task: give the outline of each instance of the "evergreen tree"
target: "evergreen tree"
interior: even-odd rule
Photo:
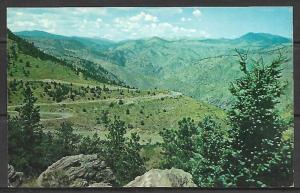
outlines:
[[[104,155],[103,148],[104,150],[104,144],[103,139],[102,141],[100,137],[97,133],[93,133],[95,134],[91,137],[87,136],[83,137],[82,138],[79,145],[78,149],[78,153],[83,154],[94,154],[96,153]]]
[[[227,136],[226,132],[215,119],[207,115],[203,120],[203,121],[199,123],[199,134],[195,142],[197,145],[196,151],[192,159],[191,164],[192,164],[191,171],[194,181],[199,187],[214,187],[223,186],[222,181],[220,177],[223,172],[223,167],[226,162],[225,156],[228,150],[227,147]]]
[[[104,155],[106,161],[114,172],[116,176],[119,185],[125,184],[134,179],[137,175],[141,175],[145,172],[144,163],[144,159],[140,157],[139,153],[141,149],[139,142],[139,137],[137,134],[133,134],[129,139],[125,137],[126,129],[125,122],[120,120],[116,116],[114,121],[108,125],[109,132],[107,136],[107,140],[105,141],[106,147]],[[99,156],[104,156],[100,154]]]
[[[169,168],[173,167],[182,169],[186,171],[191,171],[191,165],[190,161],[196,151],[197,146],[196,145],[195,140],[198,134],[197,126],[191,118],[185,118],[177,123],[179,124],[179,130],[168,130],[164,129],[160,134],[163,139],[163,143],[160,144],[163,150],[164,159],[161,162],[161,168]]]
[[[283,157],[290,160],[292,156],[286,157],[283,153],[282,133],[285,128],[282,124],[275,107],[283,90],[283,86],[280,82],[281,74],[281,64],[285,62],[285,57],[284,59],[280,53],[279,57],[272,61],[269,65],[265,65],[262,60],[258,61],[251,65],[247,64],[247,54],[237,52],[240,57],[240,65],[243,76],[230,85],[230,92],[235,96],[236,100],[229,112],[229,116],[232,126],[230,133],[232,141],[230,145],[234,153],[229,156],[228,164],[227,179],[229,179],[228,186],[249,187],[253,187],[272,186],[287,183],[287,175],[292,175],[291,165],[287,166],[283,169],[285,173],[278,173]],[[291,152],[291,149],[286,150]]]
[[[17,170],[19,170],[29,174],[32,173],[39,172],[38,169],[42,167],[41,158],[43,156],[43,152],[41,148],[41,145],[43,137],[42,127],[40,124],[40,119],[39,106],[35,106],[36,100],[29,86],[27,84],[23,94],[24,96],[24,103],[21,107],[16,109],[19,114],[15,117],[9,120],[8,128],[9,130],[9,155],[11,164],[15,166]]]
[[[56,154],[58,158],[62,158],[61,157],[73,155],[77,153],[77,148],[80,141],[80,135],[74,133],[74,130],[70,122],[63,122],[60,128],[56,130],[54,142],[55,147],[57,147],[57,149]]]

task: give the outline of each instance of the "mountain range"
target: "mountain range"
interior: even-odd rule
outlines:
[[[238,38],[232,39],[189,39],[169,40],[158,37],[154,37],[135,40],[127,40],[119,42],[114,42],[110,40],[94,38],[76,37],[70,37],[53,34],[41,31],[24,31],[15,33],[30,42],[46,53],[62,59],[67,59],[72,61],[76,61],[80,59],[91,61],[93,65],[97,65],[109,72],[128,85],[144,89],[155,88],[168,89],[180,92],[199,100],[205,101],[220,107],[225,108],[230,104],[232,99],[228,89],[229,83],[239,77],[241,74],[239,67],[238,58],[235,49],[243,51],[248,51],[248,56],[250,60],[259,60],[262,56],[264,62],[268,63],[280,53],[285,55],[288,59],[284,65],[283,76],[284,81],[292,84],[292,39],[270,34],[262,33],[248,33]],[[286,92],[291,93],[293,88],[288,88]]]

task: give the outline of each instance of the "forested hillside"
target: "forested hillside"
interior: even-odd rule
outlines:
[[[33,32],[19,32],[18,34],[34,43],[43,50],[48,53],[52,53],[57,56],[77,56],[91,60],[115,74],[122,80],[129,85],[144,89],[155,88],[169,89],[181,92],[187,95],[223,108],[228,108],[232,100],[231,95],[224,85],[226,85],[241,75],[237,63],[238,57],[234,49],[248,51],[248,59],[259,59],[261,56],[265,62],[269,62],[274,54],[281,53],[289,58],[283,66],[284,70],[282,80],[291,86],[285,91],[291,96],[292,70],[292,45],[290,39],[275,35],[260,33],[249,33],[235,39],[209,39],[199,40],[191,39],[167,40],[157,37],[146,39],[122,41],[123,42],[112,42],[108,43],[104,40],[95,41],[95,44],[99,42],[104,42],[105,47],[96,48],[92,45],[83,44],[70,48],[71,42],[77,42],[76,38],[60,36],[47,38],[37,35]],[[291,101],[291,98],[285,98],[284,101]],[[60,50],[56,54],[52,50]]]

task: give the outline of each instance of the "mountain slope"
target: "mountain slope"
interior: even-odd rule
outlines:
[[[56,57],[44,52],[37,48],[34,44],[30,43],[14,34],[8,29],[8,36],[9,42],[8,46],[11,50],[10,54],[11,53],[15,55],[11,57],[16,57],[17,52],[24,55],[23,57],[27,58],[34,61],[40,59],[46,61],[50,63],[56,63],[52,65],[60,64],[63,68],[67,68],[71,71],[77,75],[81,74],[83,79],[91,79],[99,82],[117,84],[122,85],[123,83],[113,74],[104,69],[102,66],[94,64],[90,61],[75,57],[60,59]],[[43,68],[42,70],[46,70],[50,68],[52,72],[49,72],[49,75],[53,74],[53,70],[60,70],[61,68],[56,69],[52,66],[49,66],[49,68]],[[65,76],[60,77],[63,79],[68,78]],[[43,32],[42,35],[48,37]],[[55,35],[50,35],[55,37]],[[37,70],[40,71],[42,69]],[[37,33],[40,34],[40,32]]]
[[[34,42],[36,46],[43,50],[47,50],[47,53],[58,57],[62,57],[62,58],[66,55],[75,55],[80,56],[84,59],[88,59],[90,54],[92,55],[94,54],[98,55],[101,54],[100,50],[106,49],[115,43],[109,40],[96,38],[76,37],[70,37],[59,35],[53,34],[46,32],[40,31],[34,30],[36,31],[27,31],[15,32],[15,34],[21,37],[26,39],[31,42]]]
[[[56,49],[63,49],[62,53],[65,57],[76,56],[90,60],[102,66],[106,69],[115,74],[127,84],[133,86],[145,89],[158,87],[158,88],[175,90],[198,99],[211,103],[220,107],[225,108],[230,104],[231,96],[228,90],[229,83],[241,75],[235,49],[244,50],[249,52],[249,59],[258,59],[263,56],[265,62],[270,62],[280,52],[288,57],[288,62],[284,66],[284,75],[283,80],[288,82],[292,86],[292,45],[290,39],[269,34],[259,33],[249,33],[235,39],[206,39],[202,40],[192,39],[167,40],[157,37],[135,40],[129,40],[115,43],[109,46],[105,49],[96,49],[94,48],[86,49],[85,55],[81,54],[82,48],[73,47],[72,52],[69,52],[69,48],[64,45]],[[37,37],[30,39],[43,49],[46,53],[52,53],[51,48]],[[291,87],[286,92],[291,93]]]
[[[123,84],[116,76],[98,65],[94,65],[92,62],[84,60],[79,58],[76,60],[62,60],[57,58],[42,51],[37,48],[32,44],[21,38],[17,36],[8,30],[8,42],[9,56],[10,62],[12,66],[9,70],[9,74],[20,78],[29,77],[30,72],[30,79],[41,79],[46,78],[50,79],[52,77],[56,79],[65,80],[79,80],[85,82],[84,80],[89,80],[93,82],[111,83],[118,84]]]

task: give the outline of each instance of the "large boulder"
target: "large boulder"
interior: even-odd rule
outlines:
[[[13,166],[12,165],[8,165],[8,186],[11,187],[18,187],[22,184],[23,180],[23,173],[21,172],[16,172]]]
[[[85,155],[82,154],[78,155],[64,157],[53,164],[45,171],[39,176],[37,180],[37,184],[41,187],[90,187],[111,186],[115,181],[115,177],[112,171],[106,164],[103,160],[97,157],[97,155]]]
[[[144,175],[136,177],[133,181],[129,182],[125,187],[197,187],[195,183],[193,182],[191,174],[184,171],[180,169],[172,168],[170,169],[161,170],[159,169],[153,169],[145,173]]]

